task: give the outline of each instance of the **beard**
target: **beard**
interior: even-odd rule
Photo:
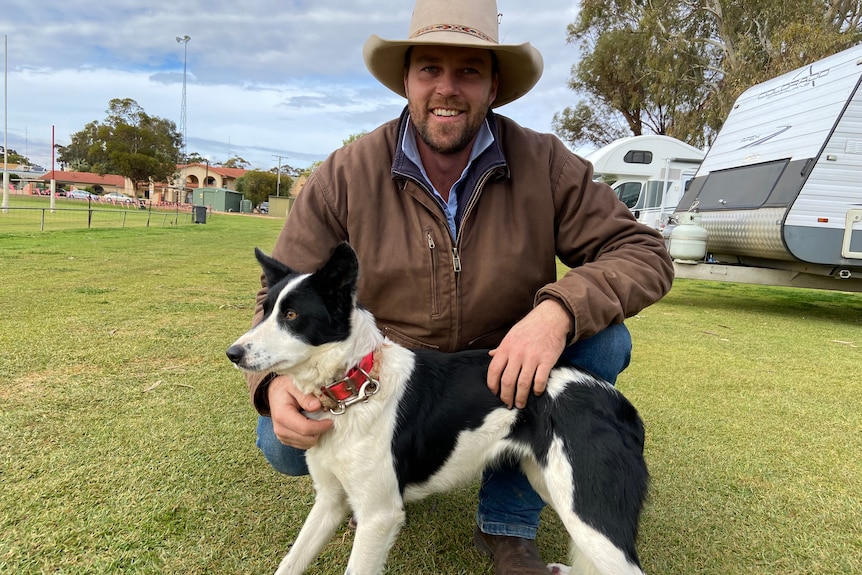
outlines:
[[[474,140],[486,118],[487,110],[483,110],[472,107],[467,108],[465,121],[450,125],[446,125],[434,122],[431,118],[433,115],[430,110],[434,108],[463,109],[463,105],[444,104],[428,106],[414,102],[409,102],[408,107],[411,119],[418,135],[422,140],[432,151],[446,155],[452,155],[464,151]]]

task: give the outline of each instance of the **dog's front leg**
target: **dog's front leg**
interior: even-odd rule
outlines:
[[[363,505],[361,509],[355,509],[357,526],[354,542],[347,568],[346,575],[378,575],[382,573],[390,550],[405,520],[405,514],[402,501],[396,492],[390,500],[380,501],[373,505]]]
[[[275,575],[301,575],[318,556],[326,544],[332,537],[349,512],[346,495],[339,482],[333,476],[322,482],[319,478],[315,481],[316,496],[315,501],[309,514],[289,552],[280,563]]]

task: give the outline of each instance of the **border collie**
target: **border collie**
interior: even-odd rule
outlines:
[[[533,487],[558,514],[571,538],[572,573],[642,574],[635,545],[639,518],[647,491],[648,473],[643,456],[644,428],[635,408],[610,384],[569,365],[558,365],[552,372],[544,395],[531,395],[525,409],[509,408],[485,385],[490,358],[486,350],[451,353],[406,349],[381,336],[371,313],[356,304],[358,261],[350,245],[338,245],[328,262],[316,273],[302,275],[255,249],[268,287],[263,320],[228,348],[227,357],[242,371],[289,374],[302,392],[316,394],[329,409],[311,416],[332,418],[334,426],[305,454],[317,497],[297,538],[275,575],[297,575],[305,572],[351,510],[358,524],[346,572],[350,575],[374,575],[382,573],[389,551],[405,519],[404,503],[475,480],[484,468],[505,457],[518,461]]]

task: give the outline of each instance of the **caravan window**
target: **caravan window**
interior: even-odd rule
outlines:
[[[652,163],[653,155],[651,151],[643,150],[630,150],[625,155],[623,159],[624,163],[643,164],[648,164]]]
[[[765,163],[731,168],[709,173],[697,197],[700,210],[735,209],[751,209],[758,208],[766,201],[788,164],[788,159]]]
[[[662,189],[666,190],[670,188],[673,182],[666,182],[652,180],[645,183],[628,181],[616,186],[614,189],[619,199],[631,210],[661,207],[664,195]]]
[[[654,208],[661,207],[664,195],[662,189],[666,190],[670,188],[673,182],[666,182],[654,180],[647,182],[646,192],[641,200],[635,207],[639,209],[646,208]]]
[[[613,188],[619,199],[630,209],[634,208],[637,203],[640,196],[641,188],[642,184],[639,182],[625,182]]]

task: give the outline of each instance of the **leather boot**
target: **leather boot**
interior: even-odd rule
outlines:
[[[474,535],[474,542],[479,550],[493,559],[495,568],[495,575],[548,575],[549,571],[542,560],[537,547],[533,540],[509,536],[498,536],[486,534],[476,528]]]

